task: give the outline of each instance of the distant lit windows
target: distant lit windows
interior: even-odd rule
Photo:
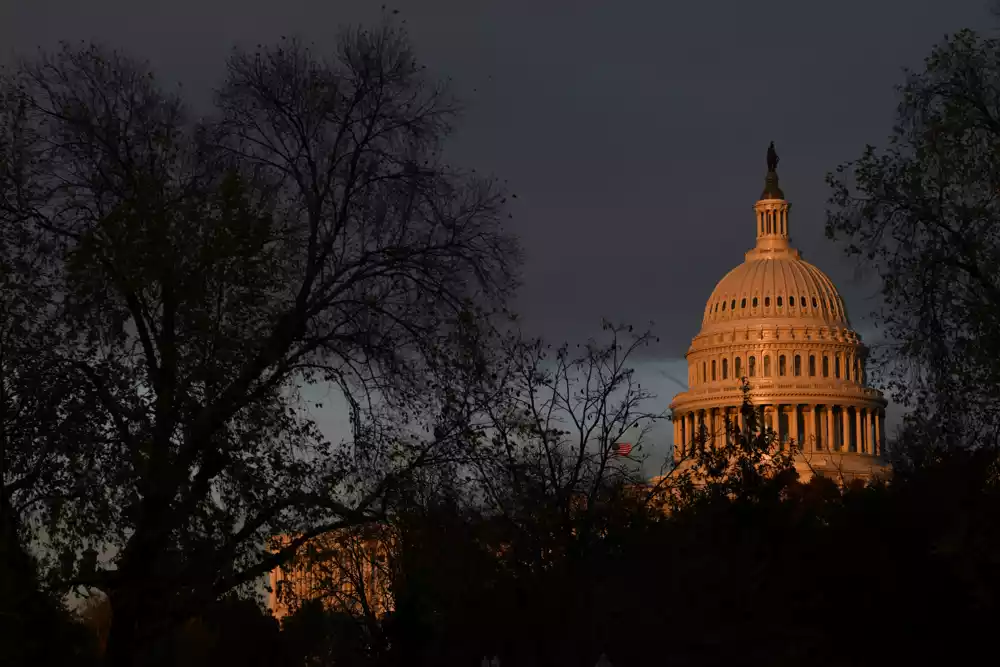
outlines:
[[[793,364],[793,376],[801,376],[801,356],[795,354]]]
[[[749,377],[755,377],[756,365],[756,357],[752,355],[748,358],[748,373]]]
[[[785,355],[779,355],[779,376],[786,376],[786,359]]]
[[[809,376],[813,378],[816,374],[816,360],[814,355],[810,355],[809,360]]]

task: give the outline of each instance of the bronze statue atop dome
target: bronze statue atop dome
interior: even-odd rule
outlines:
[[[768,171],[766,175],[764,191],[761,195],[760,199],[784,199],[784,195],[779,185],[778,178],[776,171],[779,159],[774,147],[773,140],[768,147],[767,156],[767,161]]]

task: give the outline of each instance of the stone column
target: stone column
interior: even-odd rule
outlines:
[[[861,423],[865,425],[865,454],[872,454],[872,413],[871,408],[866,408],[860,412],[862,419]]]
[[[790,404],[789,421],[790,438],[795,441],[795,446],[801,451],[805,450],[804,449],[799,437],[798,404]]]
[[[801,448],[802,452],[811,452],[815,450],[815,418],[816,412],[813,405],[806,404],[802,406],[803,428],[803,442]]]
[[[824,413],[826,424],[825,435],[826,435],[823,446],[826,451],[833,451],[834,447],[834,419],[833,406],[829,404],[824,406]]]
[[[868,454],[874,454],[876,446],[874,431],[875,411],[868,407],[865,412],[866,422],[866,428],[865,432],[867,440],[867,445],[866,450]]]
[[[682,445],[681,432],[681,422],[679,418],[675,416],[673,423],[674,457],[675,461],[680,454]]]
[[[693,453],[694,439],[697,431],[696,424],[696,416],[694,410],[686,416],[688,428],[688,432],[685,444],[685,454],[689,456]]]
[[[876,450],[874,453],[879,456],[883,455],[884,447],[884,413],[882,409],[877,409],[875,423],[875,446]]]
[[[705,444],[706,448],[710,449],[714,447],[715,430],[714,425],[714,408],[707,408],[704,413],[704,419],[706,427],[706,434],[707,436]]]
[[[775,432],[777,442],[779,443],[779,447],[783,447],[783,442],[787,435],[782,427],[781,417],[785,411],[784,405],[776,404],[772,406],[771,420],[773,428]]]
[[[873,453],[874,446],[873,442],[872,433],[873,426],[872,419],[873,414],[871,408],[865,408],[863,413],[865,430],[865,452],[869,455]]]
[[[694,436],[698,443],[692,449],[692,451],[701,451],[701,448],[705,445],[700,440],[703,429],[705,425],[705,410],[697,410],[695,414],[694,423]]]
[[[848,408],[845,406],[841,406],[842,428],[842,433],[841,452],[848,452],[851,438],[850,427],[850,414]]]
[[[690,431],[688,414],[685,414],[680,417],[680,422],[681,442],[680,446],[682,455],[686,453],[689,440],[689,435]]]
[[[855,407],[856,439],[856,451],[859,453],[864,453],[865,442],[863,424],[863,409],[859,407]]]

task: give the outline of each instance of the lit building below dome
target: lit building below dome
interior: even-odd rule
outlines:
[[[882,459],[886,400],[880,391],[867,386],[866,366],[867,349],[851,327],[844,303],[832,281],[789,244],[789,204],[778,185],[777,157],[771,145],[768,154],[768,171],[762,197],[755,205],[756,246],[745,254],[745,261],[727,274],[715,287],[705,308],[702,327],[687,352],[689,390],[676,395],[671,405],[674,422],[674,459],[678,463],[690,457],[694,436],[704,423],[712,445],[729,436],[724,426],[727,420],[738,423],[742,398],[741,382],[744,377],[750,386],[750,401],[763,412],[764,423],[775,430],[783,447],[795,447],[795,465],[804,480],[815,474],[842,476],[845,480],[870,477],[887,469]]]

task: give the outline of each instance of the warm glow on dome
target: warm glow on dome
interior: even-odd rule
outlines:
[[[761,258],[748,256],[747,260],[729,272],[717,285],[709,299],[703,322],[703,331],[716,327],[725,327],[735,322],[745,325],[766,324],[775,319],[792,319],[797,324],[812,324],[816,326],[850,326],[843,302],[834,284],[822,271],[800,258],[797,251],[792,250],[780,256]]]
[[[750,399],[762,412],[763,422],[775,430],[784,446],[796,449],[796,464],[801,476],[840,474],[843,478],[868,477],[885,469],[881,460],[886,402],[880,391],[868,386],[865,367],[868,351],[850,325],[844,302],[832,281],[820,269],[803,260],[790,241],[790,206],[778,184],[777,157],[772,144],[768,151],[768,170],[762,197],[754,206],[755,246],[745,254],[745,260],[718,282],[706,305],[701,329],[687,353],[689,389],[677,395],[671,405],[675,424],[675,459],[680,463],[690,454],[694,435],[704,426],[715,441],[729,436],[723,426],[727,420],[739,421],[743,379],[750,385]]]

